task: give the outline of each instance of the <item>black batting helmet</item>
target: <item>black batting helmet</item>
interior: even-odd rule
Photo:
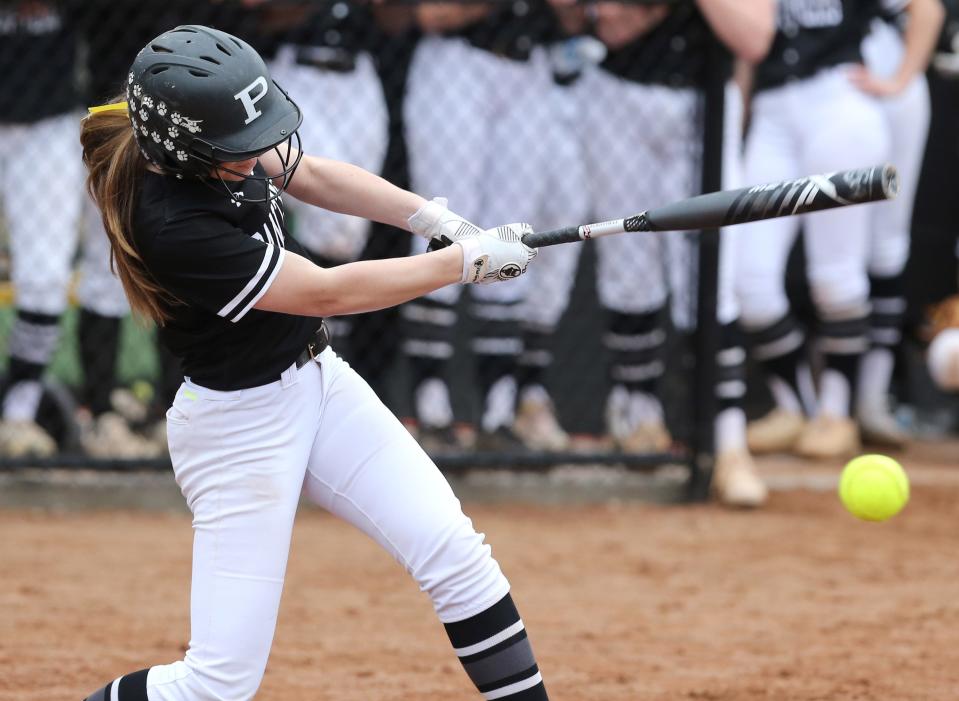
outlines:
[[[184,25],[166,32],[152,40],[138,53],[128,74],[127,95],[130,117],[138,145],[146,158],[163,171],[181,176],[211,177],[220,164],[250,159],[274,148],[279,153],[284,171],[261,177],[237,174],[264,181],[265,201],[276,197],[279,191],[269,186],[273,179],[282,178],[284,189],[298,164],[300,156],[298,129],[302,120],[301,109],[271,78],[263,60],[249,44],[225,32],[199,25]],[[289,158],[296,137],[297,158],[291,163]],[[287,144],[286,154],[280,153],[282,144]]]

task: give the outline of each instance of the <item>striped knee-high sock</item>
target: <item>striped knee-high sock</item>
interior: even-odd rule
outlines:
[[[489,701],[500,699],[507,701],[547,701],[548,697],[525,628],[511,597],[508,593],[503,599],[484,611],[463,621],[444,624],[451,643],[465,670],[482,695]]]
[[[96,691],[85,699],[85,701],[148,701],[147,688],[146,688],[148,669],[144,669],[127,675],[122,676]]]

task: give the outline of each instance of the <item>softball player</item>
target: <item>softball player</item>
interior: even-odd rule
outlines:
[[[752,339],[754,353],[767,372],[777,409],[750,428],[750,444],[756,451],[793,450],[806,457],[838,457],[859,451],[859,429],[851,415],[859,364],[869,344],[869,257],[874,223],[871,209],[853,207],[804,217],[807,274],[818,318],[818,348],[824,365],[816,388],[806,358],[805,334],[791,313],[784,289],[784,268],[798,224],[787,219],[759,223],[743,229],[739,284],[743,322]],[[876,1],[826,0],[817,3],[783,0],[779,7],[779,30],[769,58],[756,69],[752,125],[745,154],[749,181],[767,182],[887,160],[890,152],[889,132],[880,101],[857,86],[865,84],[859,66],[863,38],[879,10]],[[907,84],[920,67],[909,65]],[[815,417],[807,423],[806,412]]]
[[[64,311],[82,199],[82,170],[75,145],[76,113],[79,101],[74,80],[77,35],[75,19],[60,2],[0,4],[0,61],[5,67],[0,78],[0,188],[10,243],[11,277],[16,293],[16,317],[8,341],[9,362],[3,397],[0,427],[0,452],[10,456],[26,455],[49,456],[56,451],[56,442],[36,422],[42,391],[41,378],[55,351],[59,335],[59,318]],[[41,147],[54,155],[54,160],[38,160],[34,148]],[[42,81],[36,80],[39,66],[44,68]],[[38,162],[45,166],[38,177]]]
[[[924,72],[936,43],[944,17],[944,11],[939,0],[883,0],[883,17],[874,21],[863,48],[866,69],[856,77],[860,89],[879,98],[891,140],[890,161],[897,165],[904,187],[895,200],[881,204],[872,210],[872,236],[868,262],[871,309],[870,348],[862,359],[856,399],[856,414],[864,440],[901,447],[906,437],[889,411],[888,396],[896,349],[899,344],[906,302],[903,286],[903,273],[908,257],[913,206],[922,165],[930,119],[930,96]],[[915,38],[908,42],[903,39],[907,32]],[[906,55],[907,45],[912,55]]]
[[[190,645],[183,660],[120,676],[88,697],[88,701],[193,701],[253,698],[264,671],[275,625],[294,515],[300,493],[365,532],[398,560],[429,596],[468,675],[487,699],[545,700],[547,696],[524,628],[499,567],[433,463],[365,383],[331,349],[320,317],[386,308],[455,282],[487,283],[521,276],[536,252],[519,242],[528,225],[511,225],[484,232],[447,209],[398,188],[352,165],[303,155],[296,149],[301,110],[270,77],[264,62],[249,45],[226,33],[196,25],[179,27],[154,39],[137,55],[129,74],[126,101],[96,111],[83,123],[81,137],[91,190],[101,207],[120,275],[133,308],[162,324],[162,339],[180,358],[187,376],[168,414],[169,445],[176,478],[195,519]],[[280,196],[283,189],[300,200],[340,212],[382,221],[448,244],[441,250],[404,259],[365,261],[323,270],[305,259],[305,250],[286,234]]]
[[[699,113],[708,43],[714,32],[738,57],[751,62],[761,59],[773,34],[773,7],[769,0],[702,0],[681,6],[597,3],[594,16],[597,36],[608,46],[608,53],[601,65],[584,73],[580,89],[591,198],[597,219],[615,218],[640,208],[650,208],[690,196],[699,190],[702,136]],[[672,287],[677,321],[687,326],[693,249],[684,234],[609,237],[598,241],[598,293],[609,320],[603,341],[611,357],[610,376],[612,387],[607,406],[609,431],[622,450],[632,452],[665,451],[671,443],[657,391],[664,368],[662,353],[667,333],[666,304]],[[733,255],[738,228],[722,231],[718,315],[723,328],[722,348],[719,354],[716,487],[719,498],[732,505],[755,506],[765,501],[766,490],[756,473],[745,443],[745,416],[743,412],[745,354],[734,331],[738,313],[733,287]],[[737,187],[742,103],[740,92],[731,84],[727,91],[724,179],[726,187]]]
[[[519,0],[500,4],[428,3],[417,8],[420,25],[427,33],[418,46],[411,65],[404,116],[412,182],[416,191],[448,194],[452,203],[470,219],[498,222],[507,210],[525,220],[536,220],[549,193],[547,173],[556,167],[544,145],[558,141],[544,135],[559,127],[549,109],[553,75],[543,43],[552,35],[554,18],[544,0]],[[478,446],[490,450],[512,450],[521,446],[511,429],[515,415],[517,363],[523,347],[519,324],[528,283],[473,290],[470,312],[479,324],[470,346],[476,359],[479,384],[483,404]],[[452,356],[459,288],[450,287],[404,306],[401,311],[408,332],[404,348],[413,368],[414,402],[422,441],[431,448],[457,447],[451,428],[453,417],[446,377]],[[550,204],[564,207],[557,198]]]
[[[343,0],[314,6],[302,5],[287,13],[285,24],[292,25],[281,34],[275,58],[269,64],[275,79],[292,93],[312,97],[304,105],[304,124],[300,135],[311,148],[333,159],[348,162],[375,173],[381,172],[388,142],[388,114],[382,87],[372,57],[366,48],[374,39],[375,24],[365,3]],[[308,250],[317,264],[328,267],[358,260],[369,235],[370,221],[357,217],[339,214],[293,201],[287,205],[287,212],[293,215],[293,233]],[[350,335],[351,325],[348,316],[328,321],[334,338],[346,340]]]

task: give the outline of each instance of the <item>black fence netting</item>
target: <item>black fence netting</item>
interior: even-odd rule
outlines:
[[[164,413],[183,376],[175,359],[159,348],[151,325],[131,319],[122,288],[110,270],[109,246],[97,211],[85,191],[77,125],[87,109],[124,93],[130,64],[139,49],[161,32],[183,24],[207,24],[244,38],[262,54],[274,79],[303,108],[302,143],[307,154],[349,161],[429,198],[446,197],[452,210],[484,228],[524,220],[539,230],[616,218],[718,187],[726,61],[694,4],[502,2],[229,1],[167,0],[0,1],[0,176],[2,180],[0,330],[4,368],[0,465],[165,465]],[[698,233],[614,236],[594,243],[543,248],[526,276],[502,284],[446,288],[392,310],[330,319],[335,348],[360,372],[442,465],[529,466],[583,461],[649,465],[707,455],[712,370],[695,362],[715,355],[715,240],[700,250]],[[305,205],[286,196],[283,203],[289,230],[322,266],[421,253],[426,243],[399,229]]]

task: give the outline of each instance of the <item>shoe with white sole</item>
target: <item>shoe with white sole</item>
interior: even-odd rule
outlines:
[[[33,421],[11,420],[13,421],[0,421],[0,454],[6,457],[15,458],[33,457],[38,458],[45,458],[53,456],[57,451],[57,443],[45,430]]]
[[[742,508],[755,508],[764,504],[768,497],[768,489],[758,474],[751,455],[745,450],[730,450],[719,454],[716,459],[712,482],[712,490],[719,502],[727,506]]]
[[[91,420],[82,427],[80,441],[83,448],[87,455],[96,458],[129,459],[144,459],[161,457],[163,451],[155,442],[133,431],[123,417],[113,412],[107,412]]]
[[[833,459],[850,458],[862,452],[858,424],[852,418],[828,415],[820,415],[807,422],[795,445],[794,452],[803,457],[814,459]]]
[[[863,442],[894,448],[903,448],[908,441],[909,437],[886,406],[874,405],[860,406],[857,412],[857,418]]]
[[[750,453],[757,455],[792,451],[806,423],[806,418],[801,414],[788,411],[777,407],[761,418],[750,422],[747,427],[747,442]]]
[[[562,428],[557,419],[551,402],[532,399],[524,399],[519,405],[513,427],[514,433],[519,437],[526,447],[532,450],[552,451],[559,452],[567,450],[570,444],[570,437]]]

